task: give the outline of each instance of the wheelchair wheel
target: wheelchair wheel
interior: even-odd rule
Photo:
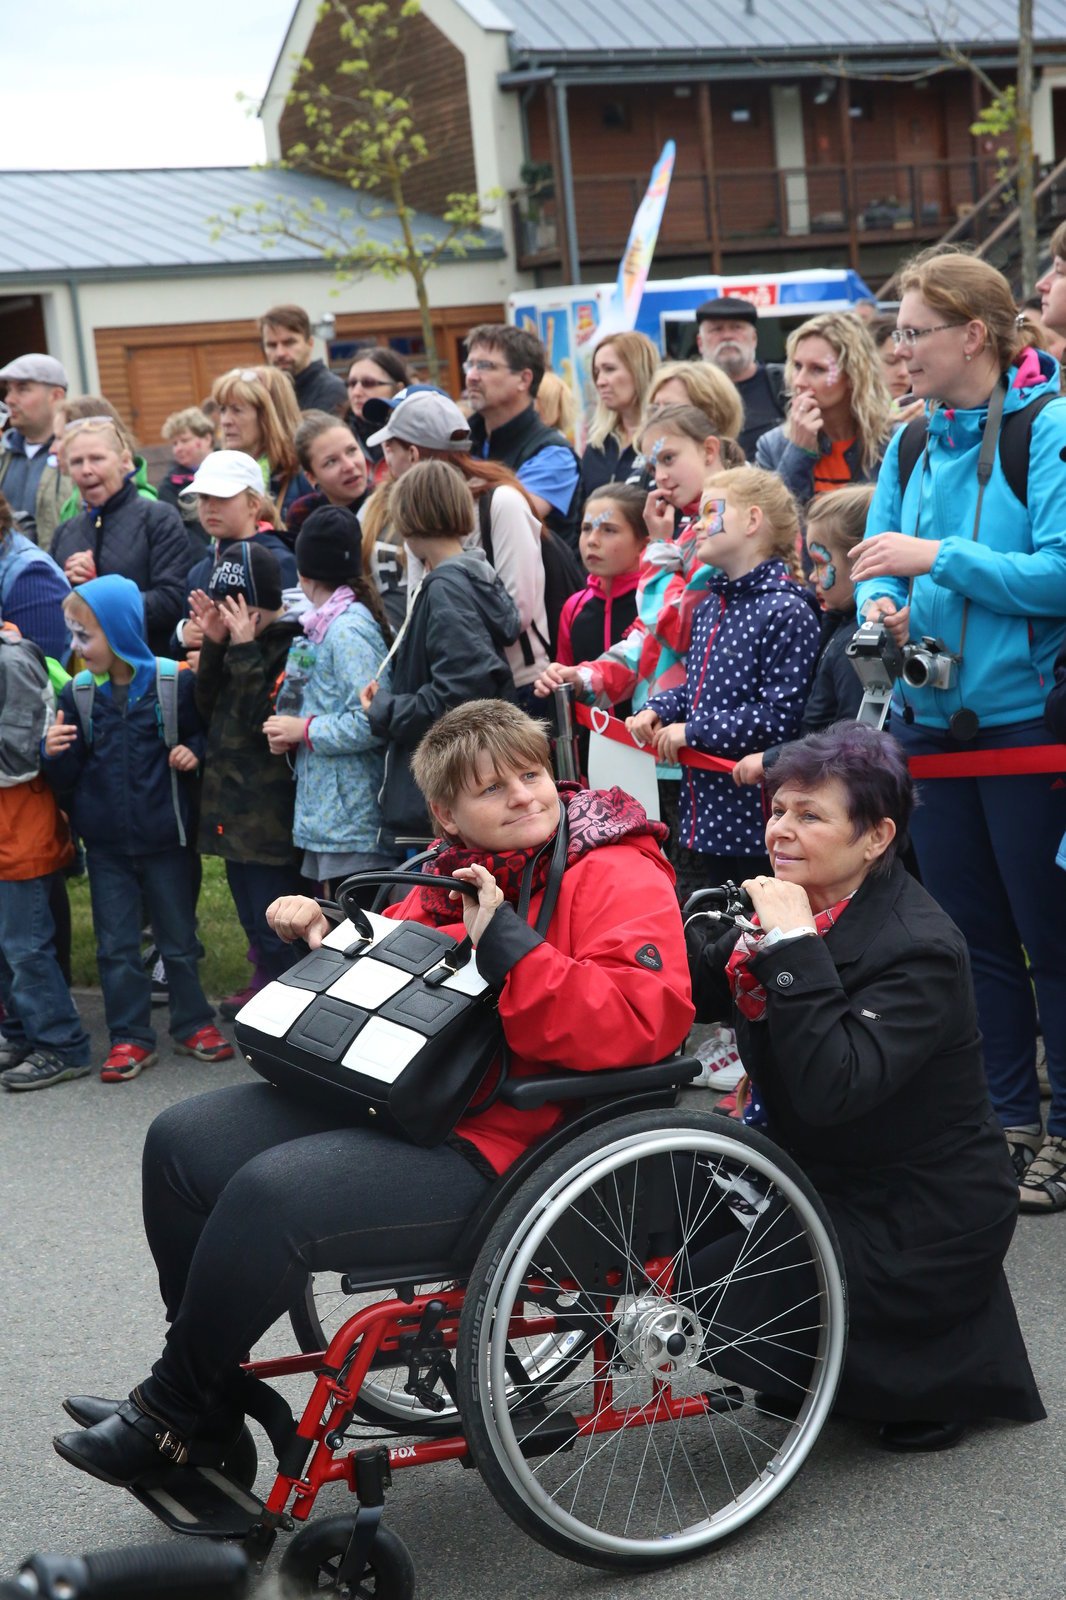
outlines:
[[[350,1597],[354,1600],[412,1600],[415,1592],[415,1573],[410,1555],[402,1540],[380,1525],[374,1537],[369,1569],[357,1585],[352,1586],[339,1579],[339,1568],[355,1528],[356,1516],[343,1514],[309,1522],[292,1538],[279,1563],[279,1587],[283,1600],[302,1600],[308,1596],[331,1593]]]
[[[436,1387],[446,1405],[436,1412],[403,1391],[408,1375],[406,1366],[389,1366],[383,1357],[369,1372],[354,1403],[355,1413],[365,1422],[396,1434],[426,1437],[454,1435],[459,1425],[457,1410],[440,1382]],[[325,1349],[339,1326],[358,1309],[360,1297],[342,1290],[340,1275],[326,1273],[309,1277],[305,1298],[290,1310],[290,1321],[302,1351],[313,1352]],[[573,1359],[580,1338],[571,1330],[519,1341],[517,1357],[522,1363],[524,1382],[544,1381]],[[431,1293],[450,1284],[417,1284],[418,1293]]]
[[[549,1548],[583,1563],[610,1568],[650,1567],[697,1554],[753,1519],[787,1486],[805,1461],[831,1408],[842,1366],[846,1335],[845,1289],[833,1230],[821,1202],[799,1169],[766,1138],[714,1114],[662,1111],[631,1114],[579,1138],[547,1160],[503,1212],[474,1267],[460,1325],[458,1355],[460,1411],[475,1461],[495,1498],[518,1525]],[[512,1338],[551,1317],[584,1335],[580,1353],[555,1384],[523,1384],[513,1359]]]

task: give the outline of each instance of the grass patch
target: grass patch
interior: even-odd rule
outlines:
[[[246,958],[247,940],[239,922],[225,876],[224,862],[220,857],[204,856],[203,861],[203,881],[198,906],[199,935],[206,952],[200,967],[201,982],[207,996],[218,998],[239,990],[247,984],[251,971]],[[96,960],[88,878],[84,876],[68,880],[72,922],[72,976],[75,986],[96,986],[99,982]]]

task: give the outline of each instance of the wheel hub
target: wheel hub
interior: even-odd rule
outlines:
[[[628,1297],[618,1302],[614,1317],[617,1346],[616,1367],[633,1372],[640,1370],[653,1374],[669,1368],[675,1371],[688,1370],[697,1364],[703,1348],[703,1329],[694,1312],[667,1297],[652,1295]]]

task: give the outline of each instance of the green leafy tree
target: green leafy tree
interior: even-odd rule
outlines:
[[[329,83],[316,79],[314,63],[300,58],[287,102],[302,118],[303,136],[286,150],[278,165],[344,183],[361,197],[354,205],[332,209],[320,198],[304,206],[284,195],[251,207],[234,207],[223,217],[212,218],[217,232],[234,231],[259,237],[268,250],[289,239],[312,247],[333,265],[342,284],[370,273],[392,280],[408,276],[414,287],[431,381],[439,382],[440,374],[428,288],[429,273],[445,258],[463,257],[484,242],[477,231],[500,196],[463,192],[448,193],[442,212],[443,231],[419,229],[417,212],[407,199],[408,175],[431,158],[427,136],[417,127],[410,93],[396,88],[396,70],[402,55],[404,26],[420,12],[419,0],[323,0],[318,19],[335,18],[343,53]],[[397,224],[392,244],[371,236],[366,223],[388,219]]]

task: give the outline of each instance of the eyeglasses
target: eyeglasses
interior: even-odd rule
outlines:
[[[892,330],[891,337],[893,345],[897,349],[904,345],[909,349],[914,349],[919,339],[923,338],[930,334],[952,328],[964,326],[965,324],[958,322],[930,326],[922,328],[905,327]]]
[[[463,369],[464,373],[476,372],[483,373],[498,370],[507,370],[507,363],[480,359],[469,359],[463,362]]]
[[[384,380],[355,377],[350,377],[347,382],[347,387],[350,389],[361,387],[365,389],[377,389],[385,387],[389,385],[389,380]]]

